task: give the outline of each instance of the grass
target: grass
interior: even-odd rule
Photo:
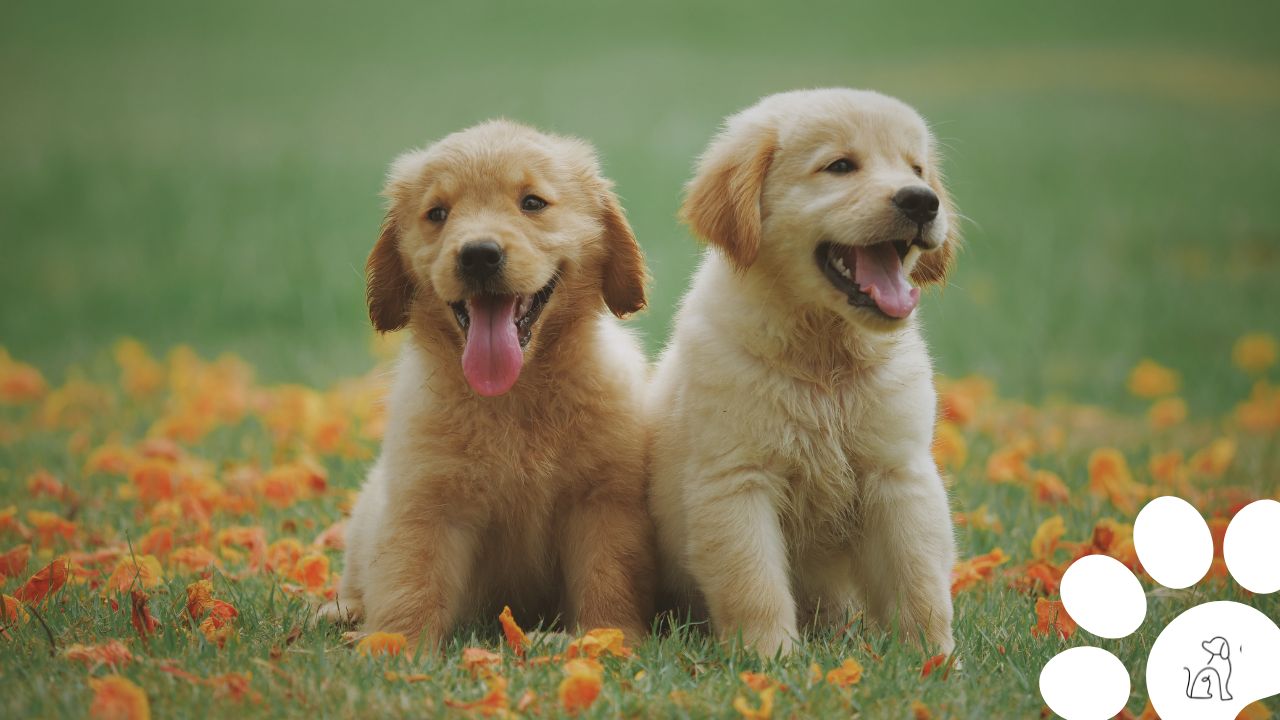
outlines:
[[[1038,448],[1032,464],[1061,474],[1073,493],[1065,508],[1035,504],[1024,486],[988,482],[984,460],[1014,440],[1018,404],[993,402],[964,432],[971,459],[954,473],[953,502],[960,513],[986,504],[1005,531],[961,530],[964,557],[1003,547],[1014,572],[1029,560],[1029,540],[1046,516],[1062,513],[1071,539],[1083,540],[1100,518],[1133,519],[1086,492],[1088,454],[1099,445],[1120,446],[1144,484],[1148,457],[1173,447],[1191,453],[1224,432],[1240,442],[1231,470],[1198,486],[1272,497],[1280,474],[1274,436],[1241,432],[1229,416],[1254,381],[1230,365],[1230,345],[1245,332],[1280,334],[1280,216],[1271,211],[1280,173],[1280,54],[1272,37],[1280,7],[1256,3],[1066,4],[1044,7],[1012,2],[914,8],[827,3],[750,8],[730,3],[376,4],[343,7],[237,1],[199,6],[130,2],[22,4],[7,10],[0,36],[4,112],[0,114],[0,344],[59,384],[77,367],[109,388],[115,405],[72,428],[37,421],[48,398],[0,413],[0,508],[44,509],[75,518],[78,544],[135,542],[152,525],[139,501],[117,496],[122,480],[83,472],[86,450],[113,437],[134,444],[166,409],[164,397],[133,400],[115,388],[114,339],[132,335],[157,350],[188,342],[206,357],[233,351],[254,366],[262,389],[295,382],[323,389],[372,367],[362,299],[362,265],[380,219],[379,183],[394,154],[486,117],[502,114],[593,140],[618,187],[653,269],[652,307],[634,323],[655,352],[700,249],[673,217],[692,162],[723,116],[774,90],[833,84],[880,88],[917,105],[943,140],[950,184],[966,217],[967,247],[951,286],[923,303],[927,337],[943,374],[988,376],[1004,398],[1031,404],[1038,423],[1063,429],[1065,445]],[[342,648],[336,631],[304,624],[305,599],[284,594],[277,574],[214,578],[216,591],[240,610],[238,638],[220,650],[184,628],[179,616],[188,579],[169,572],[151,601],[166,629],[146,643],[87,586],[67,587],[42,614],[57,647],[120,636],[140,659],[123,671],[146,690],[157,716],[186,715],[199,706],[215,716],[433,714],[450,698],[474,698],[481,684],[456,665],[460,646],[497,643],[491,623],[462,632],[449,652],[389,662],[433,675],[431,683],[390,684],[381,665]],[[848,713],[897,719],[916,698],[940,717],[1025,717],[1038,715],[1037,670],[1055,651],[1084,641],[1031,637],[1035,603],[1000,576],[957,597],[962,668],[920,679],[921,656],[881,635],[855,628],[883,659],[875,662],[860,642],[815,637],[793,660],[761,663],[685,631],[641,643],[634,661],[611,661],[594,715],[732,716],[740,668],[760,669],[786,684],[774,715]],[[0,646],[3,715],[81,716],[91,697],[83,666],[52,657],[40,622],[27,622]],[[262,525],[269,538],[309,538],[339,516],[346,489],[358,487],[367,460],[323,454],[331,491],[283,509],[218,513],[211,527]],[[183,444],[223,475],[232,462],[271,468],[304,448],[277,445],[260,414],[251,413]],[[1139,419],[1149,403],[1123,391],[1127,374],[1145,356],[1180,371],[1191,417],[1173,430],[1154,432]],[[1107,646],[1135,669],[1133,710],[1141,709],[1141,658],[1161,625],[1202,595],[1160,596],[1139,635]],[[263,704],[240,704],[159,670],[165,658],[198,675],[249,670]],[[505,669],[513,700],[532,687],[546,715],[556,714],[557,665]],[[808,681],[811,661],[829,669],[848,656],[868,667],[852,693]],[[80,494],[81,503],[30,497],[24,481],[43,467]],[[36,548],[38,561],[73,548],[62,540]],[[1083,404],[1107,406],[1107,420],[1088,423]],[[1229,510],[1212,492],[1205,512]],[[0,553],[19,541],[0,534]]]

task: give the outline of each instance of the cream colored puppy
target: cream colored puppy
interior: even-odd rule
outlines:
[[[646,412],[653,431],[651,499],[667,591],[678,601],[705,605],[720,636],[741,638],[763,654],[790,651],[803,624],[840,626],[858,606],[873,620],[949,653],[953,648],[950,576],[955,557],[948,497],[930,452],[936,399],[928,353],[913,312],[919,300],[918,284],[942,281],[956,246],[956,220],[943,187],[933,140],[921,116],[900,101],[872,92],[828,89],[775,94],[732,117],[701,158],[681,212],[696,234],[712,244],[680,308],[672,340],[651,383]]]
[[[653,534],[645,503],[644,442],[640,414],[647,365],[637,343],[614,319],[644,307],[646,273],[642,254],[608,181],[601,177],[593,150],[585,142],[541,133],[514,123],[496,120],[449,136],[424,150],[408,152],[393,163],[385,192],[391,205],[367,265],[369,315],[379,332],[409,328],[388,400],[387,428],[381,453],[360,493],[347,527],[346,559],[337,601],[325,610],[330,617],[364,618],[364,629],[396,632],[437,645],[463,619],[495,617],[505,603],[525,622],[561,618],[568,627],[618,626],[634,637],[647,630],[653,581]]]

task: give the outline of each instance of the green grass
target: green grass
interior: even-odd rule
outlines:
[[[654,273],[651,309],[635,321],[652,352],[660,348],[700,248],[674,218],[692,163],[723,117],[769,92],[822,84],[874,87],[920,108],[942,140],[949,183],[966,218],[966,247],[950,288],[925,299],[926,333],[942,373],[985,373],[1008,395],[1038,404],[1064,397],[1136,415],[1145,405],[1122,392],[1127,370],[1147,355],[1182,372],[1195,430],[1182,439],[1189,451],[1209,436],[1250,383],[1229,366],[1230,343],[1247,330],[1280,334],[1280,135],[1280,47],[1274,41],[1280,6],[1269,3],[948,3],[932,7],[840,2],[768,5],[675,2],[352,4],[222,2],[191,7],[131,1],[27,3],[7,7],[0,28],[0,244],[0,344],[57,380],[71,367],[88,367],[105,379],[110,341],[129,334],[158,349],[189,342],[207,356],[230,350],[248,358],[264,381],[323,385],[370,368],[361,271],[381,216],[381,175],[393,155],[485,118],[504,115],[593,140],[628,209]],[[774,713],[903,718],[911,698],[957,717],[1035,717],[1041,710],[1035,680],[1042,662],[1068,643],[1030,638],[1033,613],[1027,598],[997,586],[959,597],[957,631],[965,664],[948,679],[919,680],[920,656],[874,633],[866,639],[884,655],[851,696],[807,684],[808,663],[866,656],[855,643],[819,638],[781,665],[726,652],[695,632],[649,641],[609,681],[593,715],[729,716],[738,668],[764,668],[790,686]],[[243,709],[162,674],[151,660],[128,671],[149,693],[156,715],[270,716],[423,715],[441,711],[443,698],[472,698],[479,689],[449,654],[406,661],[437,680],[401,688],[339,644],[334,630],[310,627],[285,651],[282,672],[268,658],[305,612],[259,579],[221,584],[245,615],[240,639],[221,652],[177,631],[182,582],[156,595],[166,631],[141,655],[175,659],[199,674],[249,669],[268,702]],[[81,716],[89,699],[83,667],[50,658],[42,628],[29,623],[0,645],[0,715],[45,717]],[[119,536],[137,529],[128,506],[107,502],[113,489],[83,478],[60,433],[0,447],[0,504],[65,509],[28,501],[21,481],[36,467],[48,467],[93,499],[81,511]],[[958,510],[989,502],[1006,533],[963,532],[965,556],[1000,545],[1021,561],[1044,511],[1019,492],[982,480],[983,439],[954,490]],[[126,616],[106,611],[93,592],[68,589],[50,626],[59,647],[83,638],[131,635]],[[1273,441],[1242,446],[1235,481],[1274,495],[1278,461]],[[219,434],[199,451],[211,460],[271,459],[267,440],[253,427]],[[1105,644],[1134,667],[1183,598],[1158,602],[1138,637]],[[326,524],[339,510],[330,500],[260,517],[227,518],[284,532],[285,520]],[[558,669],[513,674],[512,697],[533,686],[550,712]],[[1077,448],[1042,461],[1081,490],[1085,451]],[[1089,500],[1067,510],[1076,537],[1110,510]],[[1169,439],[1139,437],[1123,447],[1137,468]],[[335,486],[357,487],[363,463],[330,464]],[[494,641],[488,625],[456,639],[457,645]],[[668,701],[671,689],[690,694],[684,709]],[[119,429],[134,440],[142,426]]]

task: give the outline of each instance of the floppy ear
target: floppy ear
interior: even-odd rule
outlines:
[[[619,319],[646,307],[646,287],[648,278],[644,256],[616,196],[607,188],[603,191],[601,217],[603,228],[602,238],[607,254],[603,271],[602,295],[611,312]]]
[[[399,251],[399,223],[393,210],[388,212],[382,224],[380,234],[367,260],[366,267],[366,297],[370,319],[378,332],[388,332],[400,329],[407,323],[410,304],[417,291],[416,283],[405,267]]]
[[[720,133],[700,159],[695,176],[686,186],[686,195],[679,217],[690,226],[695,235],[719,247],[739,270],[744,270],[755,261],[760,246],[762,230],[761,196],[763,185],[777,147],[776,134],[772,128],[759,124],[734,124],[731,120],[729,125]]]
[[[1216,638],[1219,644],[1220,650],[1218,654],[1225,659],[1229,659],[1230,652],[1228,642],[1223,638]]]
[[[940,205],[948,221],[948,230],[942,246],[936,250],[921,255],[911,272],[911,278],[918,285],[944,283],[954,264],[960,243],[959,223],[955,207],[943,183],[941,176],[935,172],[933,177],[928,183],[940,199]]]

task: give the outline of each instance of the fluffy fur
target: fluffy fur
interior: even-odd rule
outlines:
[[[917,237],[903,264],[917,285],[944,279],[956,246],[956,221],[940,177],[933,141],[922,119],[902,102],[871,92],[834,89],[777,94],[730,118],[706,151],[688,188],[682,214],[697,235],[712,244],[679,311],[674,333],[649,390],[646,413],[652,426],[652,509],[657,525],[665,588],[674,601],[706,609],[718,634],[727,639],[736,636],[765,655],[790,651],[803,625],[842,626],[858,606],[869,618],[949,653],[953,649],[950,577],[955,551],[948,497],[930,452],[936,400],[929,357],[913,314],[898,321],[867,307],[854,307],[820,270],[814,253],[823,241],[853,246]],[[931,188],[941,201],[936,219],[922,227],[905,221],[891,199],[900,188],[921,185]],[[857,169],[844,175],[823,171],[840,157],[851,160]]]
[[[388,400],[387,430],[380,455],[360,493],[347,527],[346,562],[337,602],[326,609],[331,617],[364,618],[364,630],[396,631],[438,645],[460,621],[477,616],[490,620],[507,603],[524,620],[561,618],[567,627],[614,626],[636,636],[647,629],[654,573],[651,523],[646,512],[641,407],[646,365],[636,341],[614,320],[644,307],[646,274],[640,249],[591,148],[582,141],[544,134],[514,123],[495,120],[449,136],[429,148],[404,154],[392,164],[385,192],[391,205],[367,266],[369,316],[380,332],[409,327]],[[524,351],[524,367],[513,389],[497,397],[480,397],[465,381],[460,358],[466,336],[450,305],[467,297],[468,289],[458,269],[459,248],[480,238],[499,242],[507,256],[502,277],[506,292],[531,296],[557,275],[558,281]],[[550,204],[532,213],[520,204],[532,192]],[[438,206],[449,209],[446,221],[434,223],[427,214]]]

